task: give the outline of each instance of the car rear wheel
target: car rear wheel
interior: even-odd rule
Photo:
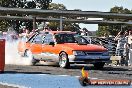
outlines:
[[[28,61],[30,65],[36,65],[37,61],[36,62],[33,56],[31,51],[30,50],[26,50],[24,54],[24,56],[27,60],[27,63]]]
[[[95,69],[102,69],[104,67],[105,63],[103,62],[97,62],[99,63],[95,63],[94,66]]]
[[[68,56],[65,52],[61,52],[60,55],[59,62],[59,66],[63,68],[69,68],[70,66],[70,65],[69,61]]]

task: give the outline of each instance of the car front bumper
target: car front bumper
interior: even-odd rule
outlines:
[[[88,55],[90,56],[80,56],[76,55],[72,55],[67,58],[69,58],[69,62],[72,63],[93,63],[102,62],[106,62],[110,61],[110,56],[95,56],[97,55],[93,56]]]

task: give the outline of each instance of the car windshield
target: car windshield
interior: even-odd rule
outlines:
[[[56,41],[58,44],[63,43],[73,43],[84,44],[88,44],[89,43],[86,39],[79,35],[75,34],[57,34],[55,35]]]
[[[78,44],[89,44],[90,42],[85,39],[85,38],[81,36],[76,34],[75,36],[74,34],[74,37]]]

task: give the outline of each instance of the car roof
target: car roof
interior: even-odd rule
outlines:
[[[71,34],[75,34],[77,32],[65,31],[43,31],[39,33],[50,33],[54,35],[57,34],[66,33]]]

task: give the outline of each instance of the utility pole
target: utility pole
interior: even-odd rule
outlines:
[[[33,30],[36,30],[36,17],[34,15],[33,20]]]
[[[62,16],[60,16],[60,31],[62,31],[63,29],[62,23],[63,25],[62,19],[63,21]]]

